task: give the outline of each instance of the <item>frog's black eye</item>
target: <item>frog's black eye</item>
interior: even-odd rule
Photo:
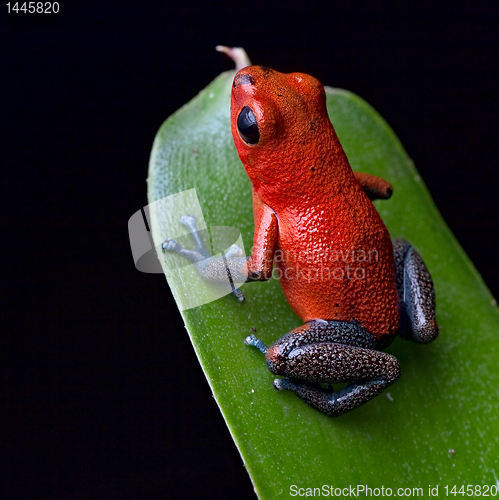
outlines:
[[[240,137],[248,144],[253,145],[259,142],[260,135],[257,121],[255,116],[252,110],[246,105],[241,111],[237,119],[237,127]]]

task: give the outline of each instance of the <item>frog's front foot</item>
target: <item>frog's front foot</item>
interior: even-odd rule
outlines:
[[[194,215],[185,215],[180,218],[180,222],[189,230],[193,239],[195,248],[194,250],[187,249],[179,244],[173,239],[169,238],[164,241],[161,246],[163,251],[172,251],[186,258],[192,262],[203,279],[211,281],[227,283],[229,281],[232,292],[239,301],[243,301],[245,298],[242,292],[234,286],[234,282],[227,259],[232,259],[243,255],[243,250],[236,245],[232,245],[224,256],[220,259],[213,258],[204,245],[197,224],[196,219]]]
[[[197,263],[209,257],[205,253],[198,250],[190,250],[183,247],[179,244],[173,239],[168,239],[163,242],[161,246],[163,251],[172,251],[188,259],[193,263]]]
[[[173,239],[168,239],[163,242],[161,246],[163,251],[174,251],[178,252],[182,247]]]
[[[202,240],[197,225],[195,215],[185,215],[180,218],[180,221],[190,232],[194,241],[195,246],[195,250],[190,250],[185,248],[180,245],[173,239],[167,239],[163,242],[162,247],[163,251],[173,251],[183,256],[191,261],[191,262],[196,263],[208,258],[212,256],[210,254],[206,249]]]

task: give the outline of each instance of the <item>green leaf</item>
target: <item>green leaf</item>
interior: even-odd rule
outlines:
[[[338,418],[327,417],[307,406],[289,391],[276,392],[271,385],[275,377],[267,370],[262,353],[242,343],[253,327],[259,338],[269,345],[301,322],[288,306],[277,280],[243,285],[246,301],[240,304],[232,294],[181,313],[204,371],[260,498],[286,498],[292,491],[290,487],[345,487],[363,485],[393,489],[421,487],[426,497],[430,486],[438,486],[443,497],[445,485],[498,485],[499,468],[498,393],[499,381],[499,314],[489,291],[442,219],[423,182],[393,131],[369,105],[349,91],[327,88],[328,112],[354,169],[386,178],[395,186],[392,200],[375,202],[392,236],[406,238],[419,250],[433,277],[436,289],[438,321],[442,328],[436,342],[423,346],[397,339],[387,350],[399,359],[402,369],[401,379],[376,399]],[[229,120],[230,90],[234,72],[225,72],[163,124],[156,137],[150,161],[149,203],[195,187],[207,226],[231,226],[240,230],[247,254],[252,245],[253,223],[250,183],[233,145]],[[166,222],[173,215],[160,210],[152,214],[152,229],[156,245],[162,244]],[[165,264],[169,257],[161,256],[167,276],[172,274]]]

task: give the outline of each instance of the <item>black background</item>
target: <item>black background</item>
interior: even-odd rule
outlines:
[[[2,388],[0,416],[3,431],[0,498],[254,498],[252,487],[192,349],[163,275],[140,274],[134,267],[127,236],[127,218],[147,203],[145,179],[152,140],[161,123],[222,71],[231,68],[231,62],[213,50],[216,44],[245,46],[253,61],[282,71],[303,71],[316,76],[325,84],[350,89],[371,103],[395,130],[425,180],[441,212],[496,297],[499,293],[499,267],[496,262],[498,161],[498,2],[418,2],[299,2],[208,2],[202,5],[186,2],[60,2],[63,13],[36,18],[2,11],[1,42],[2,153],[8,153],[1,167],[2,285]]]

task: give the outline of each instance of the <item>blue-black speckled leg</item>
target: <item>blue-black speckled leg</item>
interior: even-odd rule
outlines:
[[[357,324],[348,322],[316,320],[309,322],[285,335],[268,348],[252,334],[244,342],[256,347],[266,355],[267,368],[273,373],[287,378],[274,380],[274,387],[279,390],[283,389],[292,391],[304,401],[319,411],[330,416],[338,416],[367,402],[397,380],[400,374],[400,367],[396,358],[389,354],[375,350],[377,343],[376,338]],[[318,383],[351,383],[346,388],[336,392],[324,389]]]
[[[393,241],[396,272],[397,289],[400,299],[401,311],[401,326],[398,334],[403,338],[412,340],[418,343],[428,343],[434,340],[438,334],[438,327],[435,316],[435,294],[432,279],[422,259],[415,249],[406,241],[402,239],[397,239]]]

